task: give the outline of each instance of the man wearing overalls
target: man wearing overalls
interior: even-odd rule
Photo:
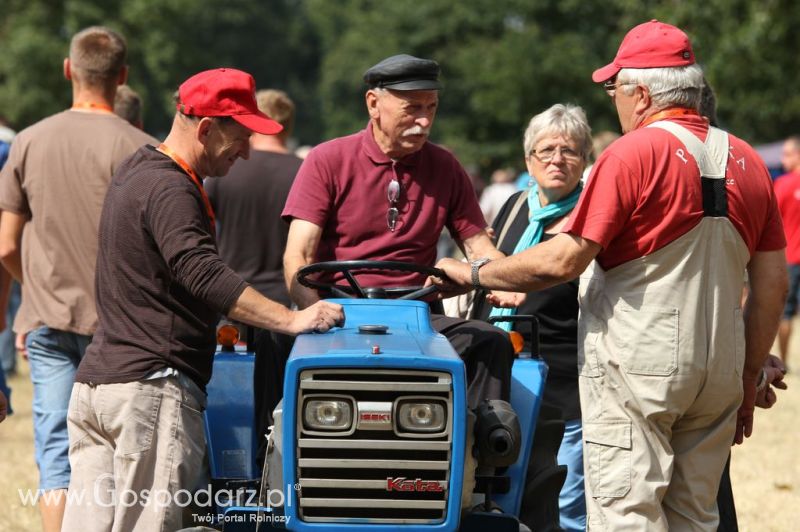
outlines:
[[[601,155],[563,233],[520,254],[484,265],[479,272],[479,285],[491,289],[531,292],[580,276],[579,367],[589,530],[717,530],[716,493],[731,443],[751,434],[754,403],[762,366],[776,333],[787,288],[784,254],[785,240],[769,174],[754,150],[742,140],[710,126],[697,112],[704,77],[685,34],[677,28],[654,20],[635,27],[626,35],[613,62],[592,74],[613,99],[624,134]],[[446,258],[438,264],[461,287],[472,284],[472,271]],[[740,302],[746,272],[751,291],[743,310]]]

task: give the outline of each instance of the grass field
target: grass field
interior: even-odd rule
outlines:
[[[732,477],[740,528],[744,532],[791,532],[800,529],[794,510],[800,510],[800,392],[800,380],[796,373],[786,376],[789,387],[787,391],[779,392],[778,404],[770,410],[758,410],[754,435],[743,445],[733,448]],[[2,503],[0,514],[0,532],[35,532],[41,530],[37,509],[22,503],[19,491],[36,490],[37,472],[33,456],[33,442],[31,408],[32,391],[26,362],[20,361],[20,372],[8,382],[13,389],[13,405],[16,413],[0,425],[0,499]],[[798,361],[796,367],[800,367],[800,338],[794,338],[795,352]],[[800,325],[794,329],[800,331]]]

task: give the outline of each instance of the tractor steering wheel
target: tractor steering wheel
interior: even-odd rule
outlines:
[[[351,298],[393,298],[403,300],[419,300],[439,290],[435,285],[424,287],[417,286],[388,288],[364,287],[356,280],[354,273],[368,271],[394,271],[418,273],[447,279],[445,272],[441,269],[409,263],[392,261],[353,260],[351,261],[333,261],[310,264],[299,269],[297,273],[297,281],[304,286],[316,289],[327,290],[338,297]],[[333,283],[310,279],[309,276],[318,273],[338,273],[342,274],[350,286],[352,293]]]

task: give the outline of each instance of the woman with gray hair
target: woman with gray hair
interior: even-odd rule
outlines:
[[[575,105],[556,104],[531,119],[525,132],[523,144],[527,169],[533,180],[530,188],[512,196],[499,212],[493,227],[498,238],[497,247],[507,255],[518,253],[557,234],[565,224],[582,191],[581,177],[592,150],[591,130],[583,110]],[[516,314],[531,314],[538,317],[541,353],[550,368],[542,404],[558,409],[565,424],[565,432],[558,454],[558,464],[567,466],[567,476],[559,498],[560,524],[566,530],[586,530],[586,516],[584,490],[581,419],[578,386],[577,358],[578,279],[541,291],[528,294],[526,302],[517,309],[493,308],[482,293],[477,294],[472,317],[481,319]],[[528,349],[531,340],[526,325],[513,324],[524,335]],[[511,322],[500,322],[498,326],[507,330],[513,329]]]

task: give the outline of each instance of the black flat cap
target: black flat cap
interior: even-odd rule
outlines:
[[[393,90],[438,90],[442,87],[438,81],[440,69],[438,63],[432,60],[423,59],[404,54],[386,58],[366,71],[364,75],[364,81],[372,88],[385,88]]]

